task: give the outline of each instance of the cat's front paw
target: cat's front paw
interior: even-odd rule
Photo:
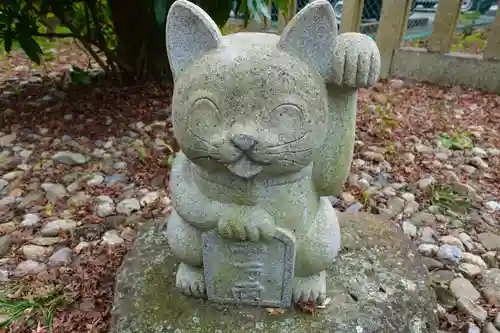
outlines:
[[[263,210],[253,207],[249,207],[234,211],[230,214],[223,215],[219,222],[218,227],[219,233],[222,238],[243,241],[249,240],[247,241],[257,242],[264,239],[270,239],[274,237],[276,231],[276,227],[274,221],[270,215]]]
[[[189,296],[198,297],[203,297],[205,294],[205,286],[203,272],[201,269],[193,267],[181,262],[178,268],[176,275],[176,287],[183,293]]]
[[[326,299],[326,272],[322,270],[319,274],[308,277],[294,277],[292,297],[294,303],[315,303],[316,305],[320,305],[324,303]]]
[[[377,81],[379,77],[381,64],[380,54],[377,45],[373,39],[366,35],[358,33],[344,33],[337,36],[334,57],[334,70],[333,83],[344,87],[357,88],[368,87],[374,85]]]

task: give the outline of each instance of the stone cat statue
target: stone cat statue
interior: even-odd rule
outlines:
[[[296,253],[292,300],[296,302],[323,302],[326,295],[325,269],[332,265],[340,248],[340,234],[336,214],[326,196],[340,194],[351,164],[355,134],[356,88],[372,86],[379,78],[380,56],[376,44],[370,37],[356,33],[337,34],[335,14],[329,2],[322,0],[312,1],[291,20],[281,35],[243,32],[222,36],[216,24],[201,8],[185,0],[176,0],[169,10],[166,28],[166,45],[175,86],[172,102],[172,117],[174,134],[181,148],[172,165],[170,184],[173,209],[166,228],[166,237],[175,256],[181,261],[176,276],[176,285],[186,294],[200,297],[205,295],[203,264],[202,232],[217,228],[221,238],[260,242],[273,237],[278,227],[294,234],[296,241]]]

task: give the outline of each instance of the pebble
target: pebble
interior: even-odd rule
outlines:
[[[440,247],[438,252],[436,255],[437,258],[445,263],[454,264],[455,264],[459,263],[462,258],[462,251],[458,247],[451,245],[445,244]]]
[[[463,311],[466,314],[472,317],[479,322],[482,323],[486,320],[487,316],[487,311],[469,299],[464,297],[460,297],[457,302],[457,306],[459,310]]]
[[[475,167],[479,168],[480,169],[486,169],[488,168],[488,164],[483,160],[480,157],[476,156],[472,158],[467,162],[470,164]]]
[[[397,79],[392,79],[389,84],[391,88],[391,89],[398,90],[404,87],[405,84],[403,80]]]
[[[27,244],[29,245],[24,245],[21,249],[22,252],[25,258],[29,260],[39,260],[50,254],[53,251],[50,248],[42,246],[31,244]]]
[[[461,240],[456,237],[449,235],[445,235],[447,236],[442,236],[439,240],[440,243],[444,244],[453,245],[460,248],[463,252],[465,250]]]
[[[387,204],[389,212],[392,217],[402,212],[405,205],[405,203],[403,199],[394,196],[388,200]]]
[[[500,269],[493,268],[491,269],[485,270],[481,273],[480,277],[481,277],[480,283],[484,297],[488,303],[498,306],[500,305]]]
[[[81,253],[83,250],[91,245],[89,242],[81,241],[83,242],[78,243],[76,247],[74,249],[75,253]]]
[[[435,219],[434,215],[428,212],[422,211],[413,215],[410,219],[413,224],[417,226],[420,226],[424,224],[425,223],[430,223],[434,221],[435,221]]]
[[[467,324],[464,328],[463,332],[468,333],[481,333],[481,329],[479,327],[472,323],[468,323],[468,327],[467,328]],[[441,333],[440,331],[439,333]]]
[[[456,278],[450,282],[450,290],[456,298],[464,297],[474,301],[478,300],[482,295],[475,288],[470,281],[464,278]]]
[[[99,174],[95,174],[90,176],[90,179],[87,180],[87,185],[92,186],[94,186],[99,185],[103,183],[105,178],[101,175]]]
[[[63,247],[55,252],[49,259],[49,263],[52,265],[69,265],[72,261],[72,256],[73,252],[70,248],[66,247]]]
[[[426,190],[427,189],[432,185],[436,182],[435,181],[434,177],[427,177],[429,178],[424,178],[419,180],[418,183],[418,188],[422,190]]]
[[[86,205],[86,204],[91,198],[92,197],[82,191],[80,191],[76,193],[68,199],[68,204],[72,207],[80,207]]]
[[[141,207],[144,207],[150,205],[159,200],[160,196],[159,192],[155,191],[151,192],[150,192],[145,195],[140,199],[140,203]],[[341,194],[343,199],[344,200],[349,203],[352,203],[356,201],[355,197],[350,194],[350,193],[345,192]]]
[[[500,236],[490,232],[484,232],[486,233],[482,233],[477,236],[480,243],[488,250],[499,250],[500,248]]]
[[[423,256],[421,260],[422,260],[422,262],[427,268],[430,271],[437,269],[440,269],[444,267],[444,264],[437,260],[436,259]]]
[[[0,225],[0,233],[7,234],[8,234],[16,230],[18,226],[16,222],[9,222],[1,224]]]
[[[367,160],[375,162],[381,162],[385,160],[385,158],[383,154],[376,152],[370,151],[366,151],[362,153],[362,156]]]
[[[5,235],[0,237],[0,257],[2,258],[6,256],[10,251],[13,244],[12,238],[9,235]]]
[[[100,196],[96,198],[97,204],[95,211],[98,217],[105,217],[109,216],[113,214],[115,210],[115,205],[113,201],[113,199],[108,196]]]
[[[116,170],[122,170],[127,168],[127,163],[122,161],[118,161],[120,162],[116,162],[113,164],[113,168]]]
[[[433,148],[420,143],[416,143],[418,144],[415,144],[415,150],[420,153],[425,154],[431,153],[435,150]]]
[[[483,332],[481,333],[500,333],[497,329],[493,323],[489,322],[483,327]]]
[[[140,204],[138,200],[134,198],[129,198],[131,199],[125,199],[120,202],[117,206],[116,209],[118,213],[126,215],[130,215],[135,212],[139,211],[141,208]]]
[[[404,233],[411,237],[416,237],[417,235],[417,227],[407,220],[406,220],[402,222],[402,228]]]
[[[496,201],[487,201],[484,205],[488,210],[492,212],[496,212],[496,211],[500,210],[500,203]]]
[[[486,151],[483,149],[479,147],[473,147],[472,151],[471,151],[474,156],[482,157],[486,157],[488,155]]]
[[[57,244],[62,240],[58,237],[42,237],[38,236],[30,240],[31,243],[36,245],[45,246],[49,246]]]
[[[158,197],[159,197],[157,192],[150,192],[153,193],[152,198],[148,198],[146,197],[150,194],[146,194],[142,199],[141,197],[140,203],[142,207],[146,206],[151,203],[158,199]],[[351,194],[347,192],[343,192],[341,195],[341,199],[347,203],[351,203],[356,201],[356,198]]]
[[[38,215],[37,214],[27,213],[29,214],[25,214],[22,221],[21,220],[20,226],[26,228],[34,228],[39,226],[40,224],[40,219]]]
[[[70,151],[61,151],[56,153],[56,154],[52,156],[52,160],[57,163],[65,164],[70,166],[81,165],[85,164],[88,160],[87,157],[79,153],[75,153]]]
[[[496,148],[488,148],[487,150],[487,154],[491,156],[500,156],[500,149]]]
[[[483,259],[479,256],[468,252],[464,252],[463,254],[462,252],[462,258],[463,262],[472,264],[477,266],[481,268],[482,269],[487,269],[488,267]]]
[[[41,185],[42,189],[44,189],[46,193],[46,197],[50,202],[54,204],[58,202],[60,199],[64,198],[67,194],[66,188],[61,184],[47,183],[45,183]]]
[[[459,240],[462,242],[464,246],[467,251],[472,251],[475,247],[474,243],[471,238],[468,234],[461,232],[458,236]]]
[[[494,326],[498,329],[500,329],[500,310],[495,316],[494,322]]]
[[[112,246],[115,245],[119,245],[123,243],[124,241],[124,239],[117,234],[119,233],[115,230],[108,230],[110,231],[106,231],[102,238],[104,243]]]
[[[458,268],[461,273],[466,277],[469,279],[473,279],[482,272],[480,267],[473,264],[467,263],[461,263]]]
[[[421,234],[420,238],[421,242],[429,244],[435,244],[436,242],[434,237],[435,235],[435,231],[430,227],[425,227],[421,229]]]
[[[61,231],[64,232],[71,232],[76,229],[77,223],[72,220],[68,220],[60,219],[58,220],[50,221],[42,227],[41,231],[40,231],[43,236],[57,236]]]
[[[46,270],[47,268],[46,264],[38,262],[39,261],[29,260],[25,260],[27,261],[23,261],[17,265],[13,273],[16,276],[20,276],[18,277],[24,276],[30,274],[37,274],[42,272]]]
[[[136,235],[136,233],[133,229],[129,227],[125,227],[121,233],[120,236],[124,239],[128,241],[133,241]]]
[[[401,194],[401,197],[408,202],[411,202],[415,201],[415,196],[414,194],[409,192],[404,192],[406,193]]]
[[[439,250],[439,248],[437,245],[431,244],[420,244],[418,247],[418,251],[422,254],[430,257],[436,255]]]
[[[120,174],[114,174],[105,177],[104,181],[107,186],[113,186],[123,181],[124,180],[124,176]]]
[[[491,251],[487,252],[482,255],[482,259],[483,259],[486,266],[485,268],[499,268],[498,263],[497,257],[497,253],[494,251]]]
[[[14,142],[16,140],[17,136],[16,134],[12,133],[10,134],[4,135],[0,137],[0,147],[4,147],[8,146]]]
[[[9,182],[14,180],[22,176],[24,172],[22,171],[12,171],[7,173],[2,176],[2,179]]]
[[[403,213],[404,214],[407,216],[411,216],[412,215],[418,211],[420,206],[417,201],[409,201],[405,206]]]

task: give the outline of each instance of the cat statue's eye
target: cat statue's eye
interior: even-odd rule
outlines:
[[[187,112],[187,125],[193,132],[201,137],[206,139],[215,132],[221,123],[221,119],[219,111],[217,107],[213,101],[207,98],[200,98],[195,101]]]
[[[269,124],[277,136],[279,141],[283,143],[294,141],[304,136],[305,132],[304,123],[305,119],[302,111],[296,104],[282,104],[273,110],[271,114],[270,124]]]

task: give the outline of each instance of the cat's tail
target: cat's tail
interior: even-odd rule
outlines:
[[[319,151],[318,155],[315,159],[313,171],[313,178],[317,191],[320,196],[340,196],[344,184],[348,176],[352,160],[355,137],[357,98],[357,92],[356,88],[341,87],[334,84],[327,84],[328,96],[328,106],[329,118],[327,134],[325,142]]]

